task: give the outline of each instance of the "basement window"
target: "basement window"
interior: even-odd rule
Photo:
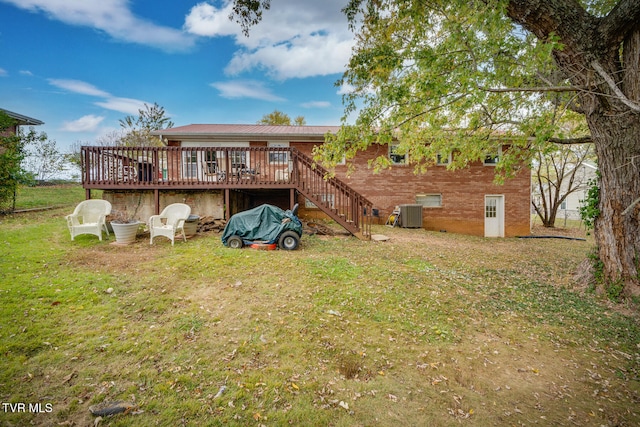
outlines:
[[[333,194],[316,194],[315,197],[316,197],[326,206],[330,208],[335,208],[335,195]],[[305,207],[311,209],[318,208],[318,206],[308,199],[305,198]]]
[[[442,194],[417,194],[416,197],[416,203],[421,205],[424,207],[442,207]]]

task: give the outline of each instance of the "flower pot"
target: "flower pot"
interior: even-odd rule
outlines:
[[[112,222],[110,223],[113,229],[114,234],[116,238],[116,243],[121,244],[129,244],[134,242],[139,228],[140,222],[136,221],[131,223],[122,223]]]
[[[197,229],[200,217],[197,215],[190,215],[186,221],[185,220],[184,227],[183,227],[186,238],[190,238],[197,234]]]

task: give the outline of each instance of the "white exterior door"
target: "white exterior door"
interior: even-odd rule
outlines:
[[[484,211],[485,222],[484,226],[485,232],[485,237],[504,237],[504,196],[500,195],[485,195],[485,207]]]

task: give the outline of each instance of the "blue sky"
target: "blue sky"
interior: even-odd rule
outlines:
[[[347,63],[354,39],[340,10],[346,4],[345,0],[273,0],[271,10],[265,12],[262,23],[252,29],[248,38],[243,35],[239,26],[228,19],[229,1],[151,0],[0,0],[0,107],[44,121],[36,130],[46,132],[64,152],[74,142],[91,145],[98,139],[119,129],[119,119],[135,114],[145,104],[159,103],[177,126],[195,123],[254,123],[277,108],[293,117],[303,115],[309,125],[339,125],[343,112],[341,97],[343,89],[335,86]]]

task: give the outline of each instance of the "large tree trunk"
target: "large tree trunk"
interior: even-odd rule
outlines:
[[[586,116],[594,139],[601,177],[600,194],[600,215],[595,224],[595,235],[599,250],[599,255],[604,267],[604,276],[609,285],[622,284],[625,296],[640,295],[640,204],[630,207],[640,196],[640,113],[627,108],[614,98],[610,101],[604,97],[600,97],[599,108]],[[621,64],[610,63],[611,71],[621,71],[622,78],[618,86],[629,101],[638,104],[640,100],[640,31],[636,31],[625,37]]]
[[[595,237],[603,267],[605,286],[621,285],[625,296],[640,295],[640,204],[624,212],[640,195],[640,3],[636,0],[620,0],[606,17],[600,18],[591,15],[575,0],[509,0],[507,12],[510,18],[524,26],[542,40],[549,40],[552,34],[558,37],[563,46],[553,51],[556,63],[574,87],[578,88],[579,108],[584,113],[594,141],[601,176],[600,189],[600,215],[595,224]]]
[[[640,295],[639,277],[640,259],[640,204],[637,204],[623,216],[623,212],[640,196],[640,121],[632,115],[614,117],[600,115],[588,118],[599,161],[598,165],[601,176],[600,187],[600,215],[596,222],[594,231],[600,259],[603,263],[605,286],[623,285],[625,296]]]

